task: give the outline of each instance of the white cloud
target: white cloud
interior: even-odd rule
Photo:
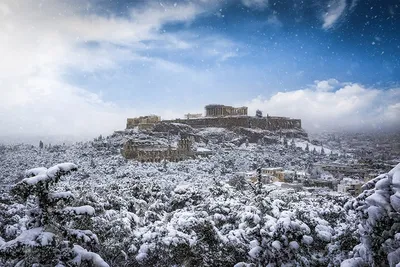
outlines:
[[[245,87],[241,80],[232,78],[237,72],[232,72],[229,78],[224,68],[225,76],[205,71],[200,72],[182,65],[173,61],[149,55],[148,51],[182,51],[196,59],[214,59],[217,63],[241,55],[240,45],[218,36],[200,37],[194,34],[183,32],[177,33],[159,32],[164,24],[174,22],[189,23],[204,11],[204,7],[189,4],[168,5],[148,5],[132,11],[127,17],[100,16],[91,12],[89,1],[46,1],[44,5],[32,0],[11,0],[0,3],[0,95],[0,140],[4,141],[5,136],[38,136],[53,135],[73,136],[79,139],[109,133],[115,130],[124,128],[126,117],[140,115],[155,110],[124,109],[102,99],[101,95],[73,85],[65,78],[65,74],[72,70],[82,73],[118,69],[120,65],[126,61],[151,65],[157,73],[135,82],[139,89],[147,80],[164,78],[163,82],[169,81],[166,76],[177,77],[164,88],[174,90],[180,86],[185,88],[190,84],[185,97],[198,99],[203,90],[193,91],[196,86],[206,88]],[[359,102],[375,100],[387,95],[377,90],[363,89],[375,93],[369,95],[360,89],[348,88],[340,94],[336,90],[341,84],[334,80],[316,82],[312,89],[278,94],[269,100],[256,99],[248,104],[253,110],[256,104],[265,105],[264,112],[279,115],[283,112],[295,117],[305,114],[293,112],[297,98],[309,100],[308,107],[316,106],[318,111],[330,106],[332,97],[347,100],[338,102],[340,108],[349,112],[354,111],[354,106],[363,107]],[[394,96],[390,103],[372,112],[373,116],[385,118],[386,122],[394,120],[399,110],[398,102],[393,102]],[[157,113],[165,118],[176,118],[178,109],[168,110],[157,107]],[[287,103],[290,108],[288,112],[280,109],[279,102]],[[267,1],[252,1],[265,8]],[[218,94],[222,95],[220,99],[226,99],[224,93],[216,90],[212,95]],[[319,121],[323,121],[323,113],[315,115]],[[335,113],[327,113],[328,118],[335,117]],[[352,97],[343,96],[345,92],[349,93]]]
[[[335,79],[327,79],[329,80],[324,80],[320,81],[318,80],[314,81],[316,88],[317,91],[330,91],[334,89],[341,84]]]
[[[262,110],[265,114],[281,116],[286,116],[302,119],[304,129],[313,131],[318,130],[327,130],[352,129],[356,130],[365,129],[394,128],[400,127],[400,122],[398,119],[400,116],[400,88],[394,88],[390,90],[381,90],[373,88],[369,88],[357,83],[339,83],[337,80],[331,79],[326,81],[319,81],[314,85],[307,89],[285,92],[280,92],[275,94],[268,99],[259,97],[246,103],[249,108],[249,113],[254,113],[258,109]],[[332,92],[330,85],[332,82],[340,84],[338,90]]]
[[[268,0],[242,0],[243,5],[245,5],[247,7],[257,9],[265,9],[268,5]]]
[[[7,136],[61,135],[82,138],[110,132],[124,127],[126,117],[140,114],[135,109],[122,109],[101,99],[100,95],[72,85],[66,81],[63,75],[70,69],[83,72],[118,68],[119,63],[128,60],[141,62],[145,61],[170,71],[182,71],[182,66],[162,59],[143,56],[138,52],[143,48],[142,40],[158,40],[163,42],[166,47],[171,46],[177,49],[187,49],[188,44],[171,34],[162,34],[158,31],[164,24],[172,22],[190,22],[194,17],[203,12],[201,8],[192,4],[163,6],[157,5],[148,5],[130,12],[130,17],[122,18],[90,14],[85,8],[90,7],[90,2],[84,1],[71,2],[51,1],[41,4],[35,1],[12,0],[0,3],[0,119],[1,123],[0,128],[2,140]]]
[[[346,0],[331,0],[328,5],[326,12],[322,15],[323,20],[323,24],[322,28],[324,29],[328,29],[332,28],[339,19],[344,15],[346,9],[347,3],[346,5]]]

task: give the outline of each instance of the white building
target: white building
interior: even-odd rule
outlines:
[[[354,196],[355,196],[359,195],[362,191],[362,188],[361,188],[364,183],[362,181],[350,178],[344,177],[340,182],[337,187],[337,191],[343,193],[348,193]]]

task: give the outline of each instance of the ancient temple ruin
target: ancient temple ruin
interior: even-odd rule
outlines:
[[[216,104],[213,104],[205,106],[206,113],[206,117],[214,117],[233,116],[247,116],[248,112],[248,108],[246,107],[236,107],[221,105]]]
[[[195,157],[191,147],[192,145],[191,139],[183,138],[178,141],[178,145],[175,149],[169,145],[167,146],[163,146],[151,144],[140,140],[129,140],[125,143],[121,152],[123,156],[127,159],[134,159],[143,162],[160,162],[164,160],[175,162]]]
[[[133,118],[128,118],[127,121],[127,129],[137,127],[139,127],[139,129],[149,129],[153,127],[154,125],[155,124],[160,122],[161,120],[160,116],[154,115],[147,115],[149,116],[144,116]]]
[[[127,122],[127,129],[138,127],[141,129],[146,129],[151,130],[154,125],[158,123],[183,123],[195,128],[214,127],[219,127],[231,129],[236,127],[251,128],[256,128],[265,130],[276,131],[290,129],[301,129],[301,119],[294,119],[286,117],[272,116],[262,116],[261,112],[252,116],[248,116],[248,107],[236,107],[214,104],[205,106],[205,116],[201,116],[201,114],[186,114],[184,119],[165,120],[161,120],[160,117],[154,115],[130,119]]]

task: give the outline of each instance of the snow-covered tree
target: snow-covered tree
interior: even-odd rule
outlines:
[[[283,140],[283,144],[286,149],[288,146],[288,141],[286,136],[284,136]]]
[[[389,267],[399,266],[400,260],[400,164],[386,174],[380,175],[363,186],[364,192],[357,197],[346,204],[347,209],[356,211],[358,216],[361,220],[359,227],[360,235],[360,244],[354,247],[354,253],[352,258],[343,262],[341,266],[360,266],[364,265],[373,266],[391,266]]]
[[[20,200],[27,203],[29,208],[27,212],[28,218],[26,221],[25,228],[16,238],[0,244],[0,258],[3,259],[5,265],[20,266],[79,266],[85,262],[89,262],[95,266],[104,267],[108,266],[99,255],[89,250],[95,247],[98,241],[96,235],[89,230],[75,229],[75,226],[80,225],[89,216],[94,215],[94,209],[90,206],[86,206],[74,207],[65,205],[71,202],[75,198],[71,192],[53,192],[52,190],[61,177],[77,170],[77,165],[70,163],[62,163],[47,169],[43,167],[32,169],[25,172],[26,178],[15,185],[12,189],[12,193]]]
[[[296,145],[294,139],[292,138],[290,145],[291,149],[295,149],[296,147]]]

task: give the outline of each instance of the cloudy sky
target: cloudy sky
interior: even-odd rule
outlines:
[[[126,118],[154,113],[166,118],[177,118],[188,112],[202,112],[206,104],[248,105],[250,114],[259,109],[266,114],[302,118],[305,129],[311,131],[337,129],[397,129],[400,125],[400,6],[397,1],[319,0],[209,0],[187,1],[41,0],[1,0],[0,8],[0,141],[16,138],[31,138],[37,136],[66,136],[80,139],[109,133],[125,127]]]

